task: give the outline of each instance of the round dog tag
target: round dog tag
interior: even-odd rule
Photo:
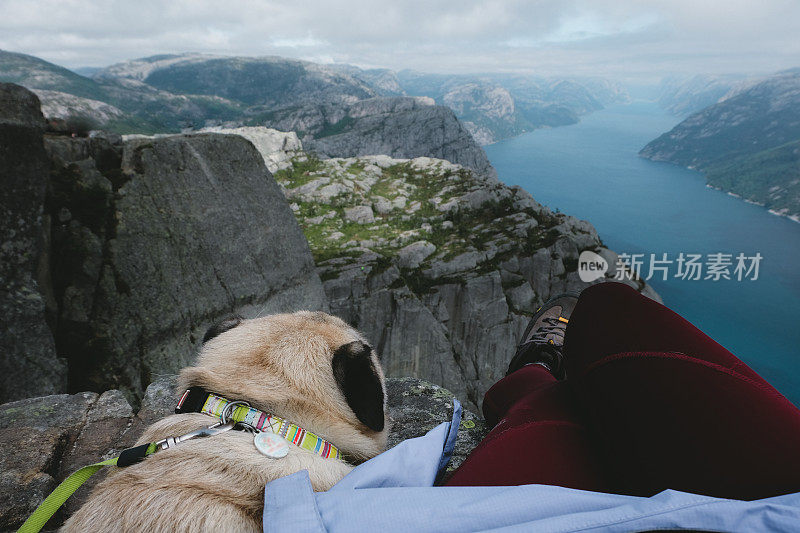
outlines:
[[[278,459],[285,457],[289,451],[289,443],[283,437],[271,432],[260,432],[255,435],[254,439],[254,443],[259,452],[268,457]]]

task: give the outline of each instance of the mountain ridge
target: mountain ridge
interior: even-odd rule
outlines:
[[[378,97],[421,96],[432,98],[436,104],[450,107],[479,144],[484,145],[542,127],[553,127],[576,123],[583,115],[602,108],[605,104],[628,99],[627,93],[619,84],[599,78],[554,78],[493,74],[453,75],[359,67],[345,64],[322,64],[276,56],[247,57],[191,53],[157,55],[120,62],[103,68],[77,69],[90,75],[85,76],[29,55],[0,51],[0,81],[19,83],[33,90],[52,90],[109,104],[123,111],[126,116],[110,118],[107,114],[92,113],[92,107],[81,101],[70,104],[62,94],[59,106],[51,105],[43,98],[46,109],[59,109],[63,120],[71,115],[93,120],[96,126],[122,133],[165,133],[229,123],[233,126],[255,125],[253,116],[285,108],[318,104],[350,105],[356,101]],[[12,55],[15,59],[16,67],[10,68]],[[25,75],[26,70],[38,75]]]
[[[800,155],[796,144],[800,137],[800,69],[790,69],[778,73],[756,83],[736,89],[718,102],[691,115],[672,129],[647,144],[640,152],[640,156],[657,161],[663,161],[699,170],[704,173],[709,185],[729,191],[753,202],[763,205],[776,214],[797,218],[800,214]]]

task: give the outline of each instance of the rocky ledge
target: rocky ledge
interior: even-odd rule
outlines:
[[[616,253],[604,248],[592,224],[553,211],[539,204],[520,187],[511,187],[450,162],[431,158],[399,159],[381,156],[321,160],[312,155],[295,155],[288,166],[275,174],[307,238],[323,283],[331,312],[359,328],[375,344],[389,376],[418,376],[445,386],[475,409],[487,388],[503,375],[527,322],[538,306],[555,294],[586,288],[577,273],[579,253],[588,249],[603,255],[611,266],[617,262]],[[642,281],[630,281],[635,288],[658,300],[656,293]]]
[[[4,452],[0,457],[0,498],[4,503],[0,508],[0,531],[15,530],[62,479],[83,466],[112,457],[135,442],[147,426],[172,413],[177,400],[174,378],[162,376],[147,388],[139,411],[135,413],[120,390],[109,390],[100,395],[87,392],[71,395],[63,394],[28,399],[0,405],[0,444]],[[391,423],[389,447],[407,439],[419,436],[452,417],[453,395],[445,389],[424,381],[408,378],[387,380],[388,406]],[[485,435],[486,429],[481,419],[468,411],[464,411],[455,450],[449,469],[456,468]],[[101,470],[75,494],[47,526],[56,527],[82,504],[92,488],[104,475]]]

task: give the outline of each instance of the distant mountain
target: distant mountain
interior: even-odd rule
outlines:
[[[231,120],[242,113],[243,105],[215,96],[193,95],[178,95],[163,91],[133,79],[100,76],[91,79],[33,56],[0,50],[0,81],[16,83],[37,92],[42,102],[42,107],[48,118],[62,118],[77,117],[88,119],[93,125],[114,131],[148,133],[177,131],[205,120]]]
[[[611,81],[595,78],[550,79],[530,76],[494,74],[470,75],[449,75],[421,73],[407,70],[397,73],[399,86],[409,95],[431,97],[438,103],[450,106],[482,145],[540,128],[561,126],[577,123],[580,116],[598,110],[611,103],[628,101],[629,97],[625,89]]]
[[[0,50],[0,81],[15,83],[30,88],[58,91],[93,100],[103,100],[108,96],[102,86],[93,80],[66,69],[33,56]]]
[[[379,96],[406,96],[406,93],[400,85],[398,77],[396,72],[389,69],[378,68],[370,69],[362,69],[355,66],[343,64],[328,65],[328,67],[338,72],[345,73],[362,81],[371,87],[377,92]]]
[[[78,69],[90,78],[31,56],[0,51],[0,80],[18,83],[38,92],[47,117],[68,120],[72,117],[84,118],[91,126],[124,133],[163,133],[207,127],[261,125],[279,128],[288,124],[307,141],[360,128],[358,124],[375,123],[375,115],[355,117],[352,110],[378,107],[409,113],[402,101],[381,102],[375,98],[422,97],[431,99],[431,103],[449,107],[480,146],[539,128],[575,124],[581,115],[597,110],[609,103],[627,100],[627,93],[617,84],[597,78],[552,79],[513,75],[442,75],[384,69],[364,69],[350,65],[325,65],[277,57],[225,57],[202,54],[164,54],[127,61],[99,69]],[[448,132],[455,133],[447,114],[441,115]],[[394,124],[412,124],[418,117],[389,121]],[[352,106],[361,101],[374,101],[366,106]],[[396,139],[407,134],[402,131],[389,136]],[[402,150],[391,152],[394,157],[404,157]],[[353,148],[352,140],[341,145]],[[409,152],[417,156],[419,146]],[[411,146],[410,139],[400,145]],[[364,146],[376,146],[371,141]]]
[[[345,66],[329,67],[308,62],[274,57],[222,57],[194,54],[153,56],[121,63],[96,71],[90,79],[32,56],[3,52],[0,56],[0,80],[23,84],[39,95],[44,113],[51,119],[83,118],[91,122],[90,126],[125,133],[155,133],[248,125],[265,125],[299,133],[308,148],[326,156],[337,157],[384,154],[399,158],[434,157],[448,159],[489,177],[496,176],[483,151],[452,111],[427,99],[387,96],[403,92],[393,71],[379,69],[366,70]]]
[[[276,108],[313,103],[349,103],[378,95],[372,88],[360,80],[322,65],[277,57],[223,57],[188,54],[149,57],[113,65],[96,73],[94,79],[122,78],[138,80],[154,88],[176,94],[217,96],[251,106],[260,105],[270,108]]]
[[[631,99],[625,87],[619,83],[605,78],[595,77],[582,77],[578,78],[568,78],[567,80],[581,85],[589,92],[591,96],[604,106],[619,103],[629,103]]]
[[[102,70],[102,67],[80,67],[71,69],[74,72],[82,76],[90,78],[95,74],[101,70]]]
[[[753,79],[735,75],[717,76],[700,74],[689,77],[683,76],[672,76],[662,79],[659,88],[659,95],[658,102],[661,107],[673,114],[680,116],[686,116],[714,104],[753,83]]]
[[[487,82],[472,82],[455,86],[441,97],[442,103],[454,111],[456,115],[460,118],[478,143],[484,145],[489,144],[498,139],[511,137],[525,131],[534,130],[534,125],[525,117],[517,107],[515,100],[507,89],[495,84]]]
[[[800,215],[800,119],[800,68],[779,73],[726,97],[721,101],[690,116],[670,131],[655,139],[642,149],[640,155],[653,160],[669,162],[698,169],[704,172],[710,185],[732,192],[752,201],[763,204],[777,213],[792,216]]]

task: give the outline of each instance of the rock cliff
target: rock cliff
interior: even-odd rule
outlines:
[[[157,374],[175,372],[192,358],[197,341],[211,322],[235,311],[252,314],[328,307],[308,246],[282,194],[252,143],[237,135],[204,134],[123,140],[116,136],[102,135],[86,138],[42,134],[43,123],[36,98],[24,89],[5,85],[0,105],[3,156],[0,162],[8,196],[1,205],[14,211],[4,215],[3,308],[9,318],[2,360],[3,400],[65,390],[64,361],[68,363],[68,389],[101,391],[119,387],[135,400]]]
[[[358,327],[374,342],[389,376],[421,376],[448,388],[474,409],[481,403],[483,393],[503,374],[530,316],[544,301],[556,294],[585,287],[576,272],[579,252],[592,249],[604,255],[612,266],[617,262],[615,254],[604,247],[590,223],[553,212],[534,201],[526,191],[487,179],[457,164],[429,158],[395,159],[383,156],[322,160],[307,155],[293,158],[291,167],[276,173],[311,246],[332,312]],[[642,282],[631,283],[646,294],[658,298],[650,287]]]
[[[40,111],[37,97],[20,86],[0,83],[0,205],[0,311],[3,331],[0,337],[0,401],[63,391],[66,385],[66,365],[56,354],[53,338],[44,316],[45,303],[37,280],[42,263],[48,260],[42,245],[47,238],[47,221],[42,219],[49,162],[42,140],[45,121]]]
[[[121,450],[134,444],[146,426],[173,413],[177,398],[174,379],[164,376],[155,381],[148,387],[139,410],[135,412],[119,390],[109,390],[100,395],[93,393],[63,394],[36,398],[0,405],[0,445],[4,452],[0,457],[0,500],[4,502],[0,509],[0,531],[15,530],[60,481],[80,467],[118,455]],[[388,410],[390,421],[389,446],[393,446],[405,439],[421,436],[440,423],[451,420],[454,396],[448,391],[425,381],[406,378],[387,380]],[[484,436],[487,430],[481,420],[469,411],[464,411],[455,450],[448,470],[455,469]],[[49,523],[47,527],[55,527],[81,506],[94,486],[106,474],[101,470],[75,493]]]
[[[482,145],[490,144],[496,140],[510,137],[530,129],[534,129],[534,125],[526,120],[517,109],[515,101],[507,89],[496,85],[484,82],[473,82],[456,86],[443,95],[442,99],[444,104],[451,108],[462,121],[478,143]]]
[[[90,139],[48,138],[46,144],[54,163],[48,207],[52,218],[52,275],[58,352],[70,360],[70,389],[102,391],[114,386],[139,395],[155,374],[176,371],[191,359],[195,345],[211,321],[237,310],[251,314],[324,307],[320,284],[303,237],[254,145],[239,136],[201,134],[119,142],[98,137]]]
[[[395,97],[368,99],[348,105],[315,105],[274,112],[260,119],[266,125],[277,130],[298,132],[306,150],[314,152],[323,157],[347,157],[376,154],[383,154],[400,158],[410,158],[423,156],[440,158],[460,164],[484,175],[497,176],[484,152],[450,109],[446,107],[432,105],[432,100],[423,98]]]

